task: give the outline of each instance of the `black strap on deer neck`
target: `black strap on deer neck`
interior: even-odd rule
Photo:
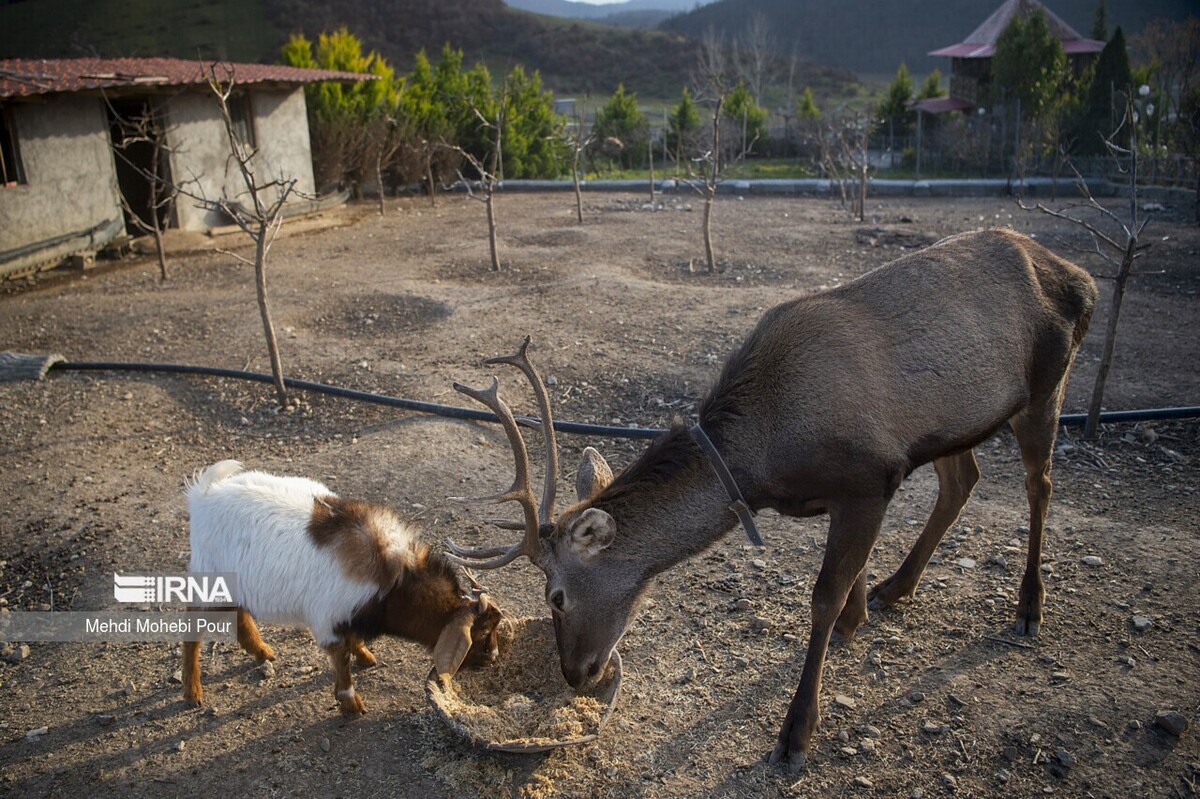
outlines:
[[[750,542],[759,547],[765,546],[753,519],[754,513],[744,499],[733,477],[715,446],[700,425],[696,424],[689,431],[706,456],[712,468],[728,493],[730,500],[729,509],[736,514]]]

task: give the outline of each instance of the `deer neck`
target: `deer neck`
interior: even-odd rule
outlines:
[[[649,575],[657,574],[705,550],[737,525],[738,517],[730,507],[730,495],[707,456],[684,426],[675,426],[615,481],[612,487],[594,504],[612,515],[620,532],[622,554],[643,564]]]

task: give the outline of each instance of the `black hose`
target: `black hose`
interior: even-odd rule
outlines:
[[[489,422],[499,422],[491,412],[394,397],[292,378],[284,378],[284,386],[329,395],[453,418]],[[156,363],[86,362],[60,361],[50,365],[49,370],[156,372],[235,378],[270,384],[274,383],[273,377],[267,374],[214,367]],[[660,428],[624,427],[555,421],[554,427],[558,432],[613,438],[652,439],[666,431]],[[1175,419],[1200,418],[1200,406],[1101,412],[1100,423],[1156,421]],[[1062,414],[1060,424],[1066,427],[1084,425],[1087,414]]]

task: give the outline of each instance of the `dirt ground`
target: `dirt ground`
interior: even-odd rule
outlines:
[[[907,607],[877,613],[827,660],[820,729],[808,769],[797,777],[764,763],[804,663],[811,587],[822,557],[826,520],[759,516],[767,548],[758,552],[736,531],[701,556],[661,576],[652,599],[621,645],[626,675],[617,712],[596,743],[543,755],[487,754],[464,745],[426,706],[422,685],[431,660],[417,646],[381,639],[374,648],[386,665],[355,677],[370,713],[350,722],[337,714],[327,662],[307,632],[263,627],[280,656],[269,678],[231,643],[204,650],[206,708],[192,711],[181,702],[176,645],[35,643],[0,660],[0,793],[15,796],[568,796],[944,796],[1195,797],[1200,776],[1200,615],[1191,592],[1200,590],[1200,433],[1195,420],[1106,426],[1100,443],[1084,445],[1076,428],[1061,432],[1045,562],[1048,598],[1041,638],[1017,641],[1009,634],[1023,561],[1027,509],[1019,457],[1007,432],[978,448],[983,479]],[[281,238],[271,252],[269,280],[286,372],[295,377],[432,402],[467,405],[450,384],[491,379],[480,359],[513,350],[527,333],[562,420],[655,426],[689,414],[731,350],[766,308],[788,297],[847,281],[911,248],[953,233],[999,224],[1027,231],[1097,273],[1104,265],[1049,238],[1085,245],[1079,233],[1001,199],[876,199],[861,223],[828,198],[720,198],[713,226],[722,272],[704,274],[698,198],[668,195],[655,210],[637,195],[586,194],[584,224],[577,225],[570,193],[505,195],[497,201],[504,272],[489,271],[483,205],[460,196],[391,200],[382,219],[367,205],[333,211],[337,228]],[[220,458],[323,480],[343,495],[389,503],[423,527],[430,541],[492,542],[504,535],[485,524],[495,509],[461,504],[447,497],[498,492],[511,480],[511,456],[499,428],[299,392],[292,410],[279,413],[265,384],[175,375],[56,371],[40,382],[0,383],[0,600],[11,610],[112,608],[111,572],[183,571],[188,547],[182,481],[200,467]],[[268,371],[249,267],[212,252],[174,258],[168,283],[149,259],[8,286],[0,298],[0,350],[64,354],[71,361],[169,362]],[[1153,243],[1126,300],[1106,406],[1118,410],[1200,404],[1200,231],[1186,224],[1190,207],[1156,212],[1146,234]],[[911,475],[892,505],[870,567],[872,583],[894,571],[932,506],[936,479],[927,467]],[[517,616],[546,616],[539,572],[523,561],[486,577],[494,596]],[[1106,299],[1083,345],[1065,411],[1085,411],[1107,316]],[[564,492],[584,445],[596,445],[618,466],[629,462],[644,443],[562,435]],[[1192,726],[1176,738],[1153,723],[1162,709],[1182,712]],[[531,412],[527,390],[502,371],[503,390],[519,411]]]

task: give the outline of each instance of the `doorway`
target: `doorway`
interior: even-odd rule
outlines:
[[[165,138],[165,128],[161,107],[149,97],[109,99],[108,114],[119,190],[122,198],[127,234],[142,235],[171,226],[173,216],[168,187],[171,181],[169,158]]]

